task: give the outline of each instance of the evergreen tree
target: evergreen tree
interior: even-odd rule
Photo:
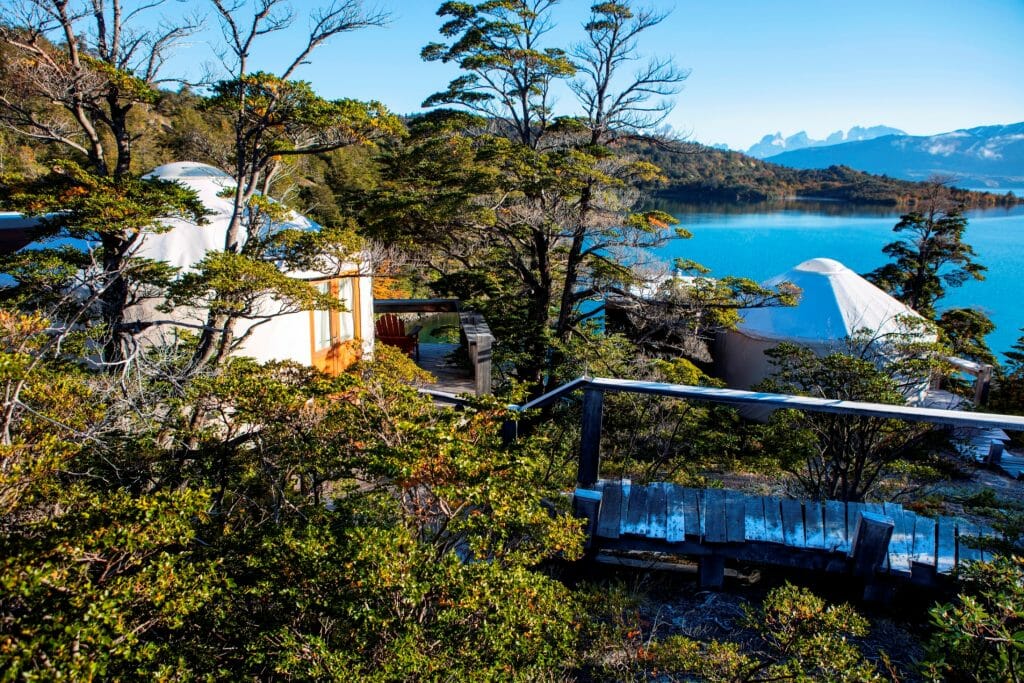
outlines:
[[[882,249],[893,261],[865,275],[868,279],[925,317],[932,318],[936,316],[936,303],[945,295],[946,287],[959,287],[969,279],[984,280],[985,267],[976,261],[974,249],[962,239],[968,222],[960,205],[942,209],[938,187],[926,210],[904,214],[893,230],[901,236]]]

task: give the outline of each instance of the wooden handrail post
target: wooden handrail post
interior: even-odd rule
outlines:
[[[603,411],[603,391],[589,387],[584,390],[582,423],[577,482],[577,487],[582,488],[590,488],[595,485],[599,476],[600,458],[600,445]]]
[[[887,516],[873,513],[861,512],[856,524],[849,554],[852,560],[854,574],[867,578],[873,577],[876,571],[882,564],[885,558],[895,525],[893,519]]]
[[[476,351],[474,355],[475,377],[476,396],[491,395],[491,350],[492,338],[489,333],[484,333],[479,336],[476,345]]]
[[[983,364],[975,380],[974,386],[975,392],[974,403],[975,407],[984,405],[988,399],[993,372],[993,365]]]

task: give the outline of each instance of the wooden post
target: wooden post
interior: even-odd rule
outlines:
[[[975,394],[974,405],[977,407],[984,405],[987,401],[989,393],[993,371],[993,366],[984,363],[981,367],[978,373],[974,384]]]
[[[895,525],[893,519],[887,516],[868,512],[860,512],[853,537],[849,554],[853,561],[853,570],[856,575],[868,578],[872,577],[885,558]]]
[[[584,392],[581,436],[578,467],[577,486],[581,488],[592,488],[596,483],[599,476],[600,458],[600,443],[602,427],[603,405],[603,394],[601,390],[588,387]]]
[[[714,589],[722,588],[724,581],[724,557],[717,555],[705,555],[699,559],[698,564],[699,584],[701,588]]]
[[[602,492],[581,488],[577,488],[574,493],[573,500],[573,512],[576,517],[587,520],[585,527],[586,538],[585,547],[590,548],[597,529],[602,499]]]
[[[993,467],[997,467],[1000,465],[1005,446],[1002,442],[996,441],[992,441],[989,446],[989,450],[986,459],[986,464]]]
[[[486,332],[477,336],[476,351],[474,361],[475,371],[474,375],[476,392],[477,396],[491,395],[491,352],[492,336]]]
[[[519,428],[519,424],[518,420],[508,419],[503,422],[500,433],[501,437],[502,445],[509,446],[517,440]]]
[[[893,598],[893,587],[875,574],[885,559],[895,524],[891,517],[874,513],[860,512],[849,552],[852,561],[854,574],[863,578],[865,582],[863,597],[865,601],[887,603]]]

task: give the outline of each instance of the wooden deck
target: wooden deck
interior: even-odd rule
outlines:
[[[741,492],[716,489],[699,490],[666,483],[654,483],[644,486],[625,481],[600,481],[591,489],[578,489],[575,497],[597,503],[597,522],[591,522],[591,549],[648,550],[722,560],[726,559],[837,572],[854,572],[857,525],[865,512],[872,519],[892,519],[892,535],[872,572],[894,579],[933,584],[937,577],[951,574],[961,562],[988,559],[988,554],[965,543],[964,539],[989,533],[965,521],[947,517],[935,519],[919,515],[896,504],[826,502],[822,503],[748,495]]]
[[[425,389],[452,394],[474,394],[476,390],[475,380],[469,369],[450,363],[448,358],[460,345],[452,343],[421,343],[419,347],[419,359],[416,365],[431,373],[437,381],[424,385]]]

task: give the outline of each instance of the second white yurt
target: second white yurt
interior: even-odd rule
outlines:
[[[908,334],[919,335],[923,341],[933,341],[936,337],[923,326],[913,325],[914,320],[925,321],[920,315],[839,262],[828,258],[815,258],[805,262],[761,284],[772,288],[787,281],[800,289],[797,306],[748,309],[742,312],[743,320],[736,329],[719,336],[717,347],[717,360],[720,373],[730,388],[748,389],[772,374],[774,369],[765,351],[783,342],[790,342],[811,348],[822,355],[842,349],[850,336],[869,330],[874,344],[885,345],[887,340],[906,339]]]

